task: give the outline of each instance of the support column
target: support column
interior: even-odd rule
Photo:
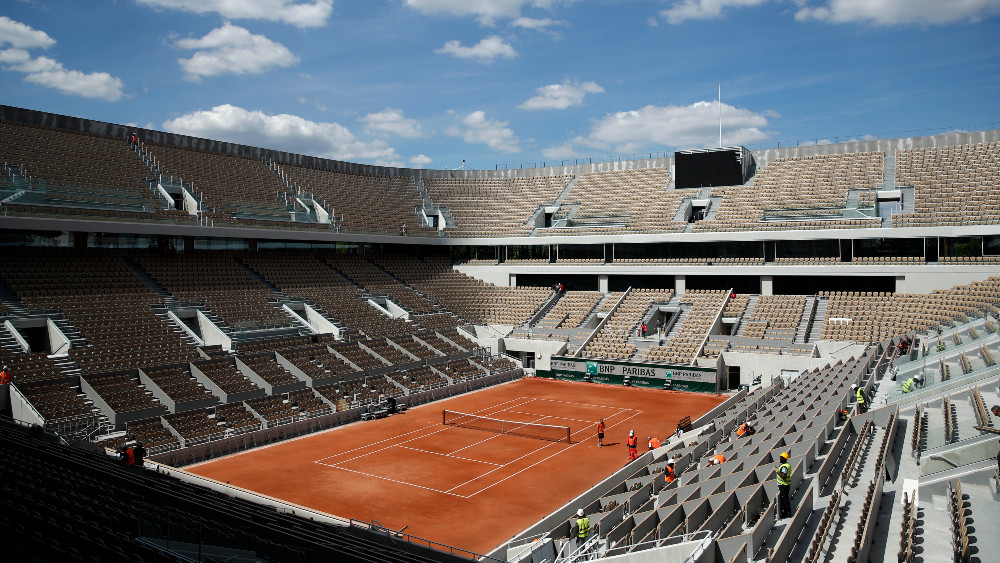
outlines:
[[[516,287],[517,285],[517,274],[515,273],[510,273],[509,275],[509,279],[508,286],[512,287]]]
[[[676,295],[682,295],[686,290],[686,275],[675,275],[675,291]]]
[[[607,293],[609,284],[608,281],[609,276],[606,274],[599,274],[598,277],[598,291],[603,293]]]
[[[764,275],[760,277],[760,287],[761,295],[773,295],[773,276]]]

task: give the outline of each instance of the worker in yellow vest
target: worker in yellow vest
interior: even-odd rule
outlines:
[[[912,392],[914,388],[914,383],[915,383],[913,378],[908,378],[903,384],[901,388],[902,393],[906,394]]]
[[[575,533],[576,540],[582,545],[590,535],[590,525],[589,520],[585,515],[583,509],[578,509],[577,513],[577,517],[571,528],[571,533]]]
[[[852,389],[855,393],[857,402],[857,410],[858,414],[864,414],[867,410],[867,403],[865,395],[865,391],[863,387],[859,387],[855,384],[852,384]]]
[[[791,517],[790,497],[791,471],[791,467],[788,462],[789,452],[782,452],[779,457],[780,463],[776,470],[776,481],[778,485],[778,503],[779,519]]]

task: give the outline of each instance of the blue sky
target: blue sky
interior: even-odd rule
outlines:
[[[1000,126],[1000,0],[1,0],[0,19],[0,103],[356,162],[423,168],[487,168],[629,153],[661,152],[718,145],[718,83],[722,83],[723,143],[758,147]]]

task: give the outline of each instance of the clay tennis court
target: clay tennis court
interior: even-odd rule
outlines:
[[[646,436],[665,437],[672,433],[680,417],[689,416],[694,420],[724,400],[726,396],[667,391],[528,378],[425,405],[388,418],[351,424],[286,442],[184,468],[188,471],[345,518],[353,518],[398,530],[406,526],[407,533],[474,552],[485,554],[622,467],[628,459],[625,441],[631,428],[640,439],[640,453],[646,449]],[[571,444],[441,424],[443,409],[514,421],[570,427]],[[595,422],[603,416],[607,429],[603,448],[597,448]]]

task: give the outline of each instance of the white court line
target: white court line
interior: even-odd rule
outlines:
[[[466,498],[470,498],[479,494],[507,480],[512,478],[521,473],[562,453],[576,446],[585,443],[581,441],[571,445],[568,447],[559,451],[512,474],[467,496]],[[621,422],[624,422],[642,413],[644,411],[636,411],[636,412]],[[455,489],[455,488],[448,490],[451,491]],[[635,409],[627,409],[631,411]]]
[[[457,456],[455,456],[449,453],[443,453],[404,446],[397,446],[400,448],[425,453],[467,461],[497,466],[502,466],[502,464]]]
[[[379,479],[423,489],[429,491],[444,494],[461,498],[470,498],[452,493],[408,482],[377,475],[367,473],[351,469],[341,467],[333,466],[326,464],[321,464],[343,471],[347,471],[357,474]]]
[[[325,460],[361,450],[367,450],[364,455],[342,460],[336,463],[341,463],[345,461],[350,461],[381,450],[370,450],[371,446],[381,444],[386,442],[395,441],[404,436],[424,431],[431,427],[416,429],[396,437],[384,439],[365,446],[360,446],[340,453],[315,460],[314,462],[329,466],[331,464],[321,463]],[[393,445],[403,444],[447,430],[450,427],[445,427],[439,429],[406,441],[393,443]],[[494,406],[500,406],[524,399],[526,397],[519,397]],[[493,407],[488,407],[475,412],[481,412]]]
[[[498,466],[479,476],[446,491],[443,491],[412,483],[343,467],[339,464],[362,458],[397,446],[418,451],[423,450],[401,445],[443,432],[453,427],[445,427],[438,430],[415,437],[411,439],[375,450],[370,450],[371,445],[381,444],[398,438],[389,438],[379,441],[367,446],[362,446],[337,454],[316,460],[315,463],[336,469],[385,480],[396,483],[412,486],[433,492],[437,492],[468,499],[549,459],[583,442],[578,442],[535,463],[468,496],[460,495],[450,492],[458,488],[490,474],[529,456],[542,451],[556,444],[547,444],[505,464],[499,464],[433,452],[425,452],[448,457]],[[615,407],[600,405],[594,405],[551,399],[539,399],[532,397],[518,397],[499,404],[473,411],[470,415],[505,406],[517,408],[537,400],[543,400],[568,404],[580,404],[610,409]],[[610,419],[629,411],[635,412],[631,416],[609,427],[614,427],[644,412],[640,410],[625,408],[603,418]],[[333,463],[323,463],[324,460],[365,449],[367,453]],[[457,452],[472,446],[478,445],[502,435],[498,434],[479,442],[464,447],[451,453]],[[571,437],[581,433],[590,431],[590,427],[585,427],[572,433]],[[421,428],[400,435],[405,436],[426,430],[428,428]],[[496,415],[509,411],[503,410],[497,410],[490,414]],[[509,405],[519,401],[525,401],[515,405]]]
[[[536,398],[533,400],[544,401],[557,402],[575,405],[589,406],[609,409],[620,408],[616,407],[607,405],[600,405],[584,403],[580,403],[562,400],[543,398]],[[642,410],[636,409],[622,409],[625,410],[629,410],[639,412],[643,412]]]
[[[452,491],[476,480],[484,477],[496,471],[527,457],[535,454],[555,445],[555,443],[551,443],[527,453],[522,456],[511,461],[498,468],[477,477],[448,490]],[[584,443],[581,441],[567,447],[552,455],[543,459],[528,467],[532,467],[538,463],[540,463],[579,444]],[[477,492],[466,498],[470,498],[483,491],[525,470],[523,468],[522,470]],[[626,409],[617,412],[606,418],[611,418],[625,412],[625,410],[635,410],[633,409]],[[587,431],[587,428],[583,428],[573,433],[572,432],[571,436]],[[630,419],[643,411],[638,411],[629,417]]]
[[[581,419],[566,417],[555,415],[546,415],[539,413],[533,413],[518,411],[509,411],[502,411],[506,413],[520,414],[532,416],[540,416],[543,418],[550,418],[562,420],[566,420],[588,424],[595,424],[596,426],[596,421],[588,419]],[[511,421],[514,422],[519,422],[517,421]]]

